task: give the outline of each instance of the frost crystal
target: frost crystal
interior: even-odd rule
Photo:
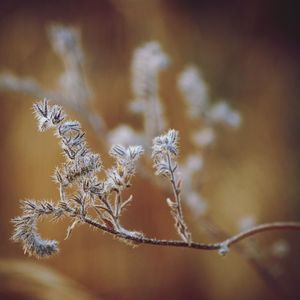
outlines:
[[[225,242],[223,243],[222,243],[220,248],[219,251],[218,251],[221,256],[224,256],[229,252],[229,248],[227,243]]]
[[[178,155],[178,133],[175,129],[171,129],[165,134],[154,138],[153,142],[153,146],[152,148],[153,150],[152,155],[154,158],[168,153],[174,156]]]

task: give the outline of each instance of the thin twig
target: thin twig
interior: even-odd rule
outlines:
[[[178,233],[185,242],[191,243],[192,241],[191,233],[190,233],[186,224],[184,220],[181,204],[181,198],[180,181],[177,181],[175,172],[177,167],[176,163],[175,161],[175,166],[173,166],[169,151],[166,154],[167,161],[168,165],[168,169],[170,174],[170,180],[172,187],[175,200],[175,203],[169,199],[167,199],[167,202],[171,209],[171,214],[173,215],[175,222],[175,229],[176,227]]]
[[[177,206],[178,214],[181,219],[183,219],[183,215],[182,211],[181,202],[180,191],[176,185],[176,183],[174,171],[171,160],[169,153],[167,153],[167,159],[171,176],[171,182],[174,195]]]
[[[125,233],[121,233],[113,229],[105,227],[105,226],[98,223],[88,217],[84,217],[84,222],[99,229],[109,233],[117,236],[121,238],[135,242],[139,244],[148,244],[160,246],[178,247],[185,248],[191,248],[201,250],[220,250],[226,245],[228,247],[258,233],[266,231],[279,230],[291,230],[300,231],[300,222],[278,222],[262,224],[254,227],[248,230],[237,234],[221,242],[215,243],[200,243],[196,242],[188,243],[183,241],[171,240],[162,240],[138,236],[129,235]]]
[[[115,199],[115,208],[114,212],[115,218],[118,222],[120,215],[121,211],[120,210],[120,206],[122,201],[121,200],[121,193],[119,190],[116,194]]]
[[[229,246],[249,237],[261,232],[273,230],[300,230],[300,222],[271,222],[273,223],[269,223],[258,225],[252,228],[235,235],[228,239],[227,238],[227,242],[228,246]]]

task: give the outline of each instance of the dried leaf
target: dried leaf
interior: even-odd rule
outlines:
[[[132,202],[133,198],[133,197],[131,194],[130,197],[125,201],[121,204],[120,209],[121,211],[123,209]]]
[[[178,205],[169,198],[167,198],[166,201],[168,205],[171,209],[171,212],[176,210],[177,206]]]
[[[182,181],[180,178],[177,182],[176,186],[177,190],[179,190],[180,192],[181,188]]]
[[[81,220],[77,219],[68,227],[67,232],[65,239],[65,240],[69,238],[72,232],[76,225],[80,223],[80,221]]]

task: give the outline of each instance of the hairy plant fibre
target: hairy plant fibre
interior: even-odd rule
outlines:
[[[109,153],[115,160],[115,165],[106,171],[106,180],[99,180],[97,174],[103,169],[100,156],[94,153],[88,148],[81,125],[78,121],[66,120],[66,116],[61,106],[49,104],[46,99],[33,105],[34,113],[38,123],[38,130],[43,131],[53,128],[63,150],[66,162],[60,167],[56,168],[54,177],[59,187],[60,200],[55,204],[47,201],[39,202],[32,200],[26,200],[22,202],[21,207],[23,211],[22,215],[12,220],[15,228],[12,239],[17,242],[22,242],[24,252],[39,258],[48,257],[58,252],[58,241],[46,240],[41,238],[37,230],[37,220],[46,215],[51,215],[55,220],[65,216],[71,218],[71,224],[67,230],[66,237],[67,239],[78,224],[85,223],[116,236],[121,240],[138,244],[150,244],[154,245],[182,247],[206,250],[218,250],[221,255],[225,255],[232,244],[262,231],[279,229],[286,230],[300,230],[300,224],[295,222],[279,222],[260,225],[244,231],[221,242],[213,244],[209,244],[193,242],[192,237],[184,218],[181,203],[181,180],[177,176],[178,136],[178,132],[172,128],[165,134],[153,138],[152,154],[153,164],[156,175],[164,177],[169,181],[173,190],[174,199],[167,198],[167,203],[171,209],[171,213],[175,221],[175,227],[181,240],[177,241],[171,240],[161,240],[144,237],[141,232],[126,229],[121,225],[120,218],[124,208],[133,200],[132,195],[127,199],[123,199],[123,191],[131,186],[131,177],[135,174],[137,161],[145,150],[140,145],[126,147],[117,144],[112,146]],[[97,219],[89,216],[89,210],[97,211]],[[76,186],[76,191],[68,192],[68,188]]]

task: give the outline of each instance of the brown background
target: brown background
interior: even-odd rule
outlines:
[[[172,65],[161,77],[161,93],[171,126],[180,130],[182,140],[181,157],[189,153],[188,132],[192,125],[185,121],[183,101],[175,85],[177,74],[188,64],[194,63],[201,68],[210,87],[213,100],[224,96],[242,113],[243,127],[236,132],[221,129],[218,142],[207,157],[203,193],[209,201],[210,212],[214,221],[229,232],[236,233],[239,220],[246,215],[254,215],[258,222],[300,219],[299,158],[299,80],[300,76],[299,47],[299,14],[291,1],[232,1],[224,3],[216,1],[133,1],[126,0],[101,1],[0,1],[0,71],[10,70],[19,76],[32,76],[47,88],[54,88],[63,65],[51,49],[46,33],[46,26],[54,22],[80,27],[86,58],[86,70],[90,85],[94,89],[93,104],[108,123],[110,129],[125,122],[141,128],[141,120],[128,112],[127,105],[132,96],[130,89],[130,62],[133,50],[148,40],[158,40],[172,59]],[[275,295],[249,265],[234,251],[224,258],[215,253],[142,246],[133,249],[85,226],[76,229],[69,240],[63,241],[67,222],[56,224],[44,222],[41,226],[42,235],[61,240],[61,254],[44,262],[23,256],[21,246],[8,241],[13,228],[9,220],[20,213],[19,200],[24,198],[53,199],[58,197],[56,187],[50,178],[55,166],[62,161],[59,147],[50,133],[38,134],[31,112],[32,97],[1,91],[0,146],[0,221],[1,239],[0,250],[1,260],[14,268],[13,260],[31,262],[33,266],[28,265],[28,273],[35,272],[36,265],[47,266],[76,281],[80,287],[92,295],[107,299],[275,299]],[[172,221],[164,200],[167,195],[137,176],[132,191],[135,197],[134,203],[124,216],[124,223],[151,236],[175,238]],[[273,242],[283,237],[292,245],[289,256],[281,261],[282,273],[278,280],[293,298],[298,297],[300,240],[298,233],[265,233],[256,239],[266,253]],[[8,272],[1,272],[0,296],[4,299],[14,299],[23,279]],[[194,218],[186,211],[187,219],[195,238],[209,242]],[[90,147],[102,154],[103,146],[85,123]],[[268,266],[275,266],[278,261],[270,259]],[[33,293],[28,295],[28,299],[36,299]]]

